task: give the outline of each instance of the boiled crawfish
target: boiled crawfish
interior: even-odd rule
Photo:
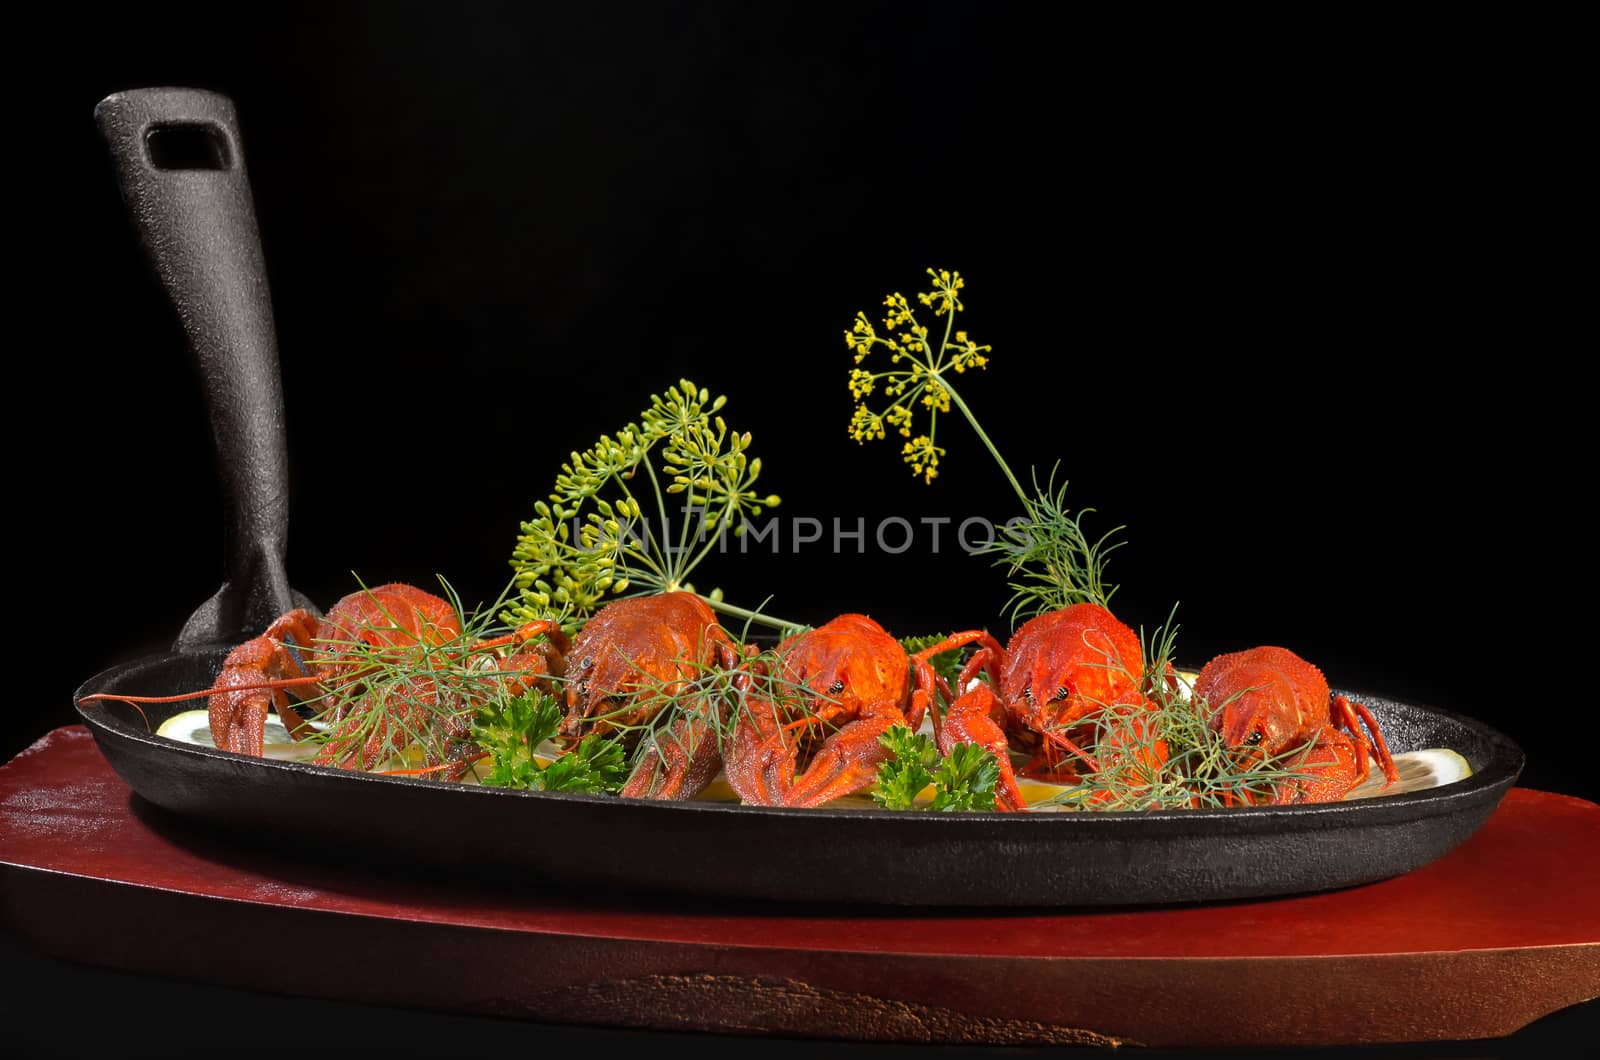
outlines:
[[[736,678],[737,710],[723,745],[727,781],[744,802],[757,805],[811,807],[860,790],[875,781],[877,767],[890,753],[878,738],[895,724],[917,729],[929,706],[936,680],[931,667],[924,659],[911,659],[901,645],[874,620],[862,614],[844,614],[810,631],[783,640],[775,651],[776,661],[757,661],[754,667],[769,667],[775,672],[758,674],[750,669]]]
[[[1073,780],[1081,766],[1096,771],[1099,763],[1081,747],[1097,714],[1109,706],[1144,706],[1142,649],[1137,635],[1099,604],[1081,603],[1033,617],[1017,629],[1004,649],[986,630],[959,632],[917,653],[918,660],[973,643],[980,645],[959,674],[960,695],[936,724],[937,745],[946,755],[956,743],[975,743],[993,752],[998,763],[997,808],[1010,811],[1027,809],[1008,755],[1012,745],[1033,755],[1021,773],[1053,780]],[[990,676],[988,684],[976,679],[980,671]]]
[[[258,757],[263,754],[264,728],[269,709],[275,708],[293,739],[303,739],[312,730],[289,700],[290,689],[303,699],[320,701],[330,737],[315,757],[316,763],[366,770],[382,763],[394,749],[393,735],[431,729],[444,739],[428,741],[426,771],[447,770],[447,779],[460,779],[476,752],[468,741],[472,709],[456,689],[441,688],[436,677],[424,671],[373,688],[369,682],[374,663],[449,644],[462,635],[456,608],[441,598],[410,585],[396,583],[360,590],[341,599],[320,619],[301,608],[280,615],[264,633],[232,649],[208,692],[161,698],[96,695],[85,699],[111,698],[135,703],[206,697],[213,741],[219,749]],[[513,695],[559,677],[566,639],[555,622],[536,621],[506,635],[462,647],[462,654],[482,653],[484,668],[504,675],[505,689]],[[370,716],[370,726],[344,724]],[[509,645],[513,650],[507,658],[493,652]]]
[[[723,765],[717,732],[720,704],[698,684],[711,670],[733,670],[742,658],[742,647],[720,626],[708,605],[693,593],[675,592],[616,600],[596,611],[576,636],[566,656],[565,687],[566,709],[559,732],[572,741],[586,734],[619,732],[639,749],[637,761],[620,795],[659,799],[689,799],[703,790]],[[662,725],[660,714],[676,703],[676,714]]]
[[[1379,725],[1369,708],[1342,695],[1332,695],[1322,671],[1287,648],[1264,646],[1215,657],[1199,672],[1194,691],[1209,707],[1211,727],[1220,732],[1228,746],[1261,756],[1277,756],[1312,743],[1304,762],[1294,768],[1297,777],[1278,786],[1274,803],[1337,801],[1367,777],[1374,757],[1391,784],[1399,777]]]

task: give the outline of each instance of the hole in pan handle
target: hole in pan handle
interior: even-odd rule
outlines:
[[[226,170],[232,167],[231,155],[226,134],[217,126],[204,123],[152,124],[145,133],[145,147],[149,163],[159,170],[190,170],[195,169]]]
[[[287,455],[277,349],[268,285],[234,106],[227,97],[210,91],[166,87],[129,90],[108,96],[95,107],[95,119],[112,155],[120,188],[140,241],[183,324],[206,394],[227,515],[224,543],[225,582],[188,620],[173,647],[180,652],[239,641],[260,633],[279,613],[311,603],[290,587],[285,567],[288,521]]]

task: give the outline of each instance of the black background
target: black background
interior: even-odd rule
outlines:
[[[135,244],[90,112],[111,90],[175,83],[226,91],[238,105],[277,314],[292,469],[291,580],[325,608],[356,583],[448,577],[472,600],[498,593],[518,526],[565,459],[682,375],[729,396],[728,420],[751,433],[785,518],[1006,517],[1015,503],[978,442],[955,417],[943,421],[944,474],[927,487],[888,444],[851,442],[843,329],[891,290],[920,291],[926,266],[957,268],[969,279],[962,325],[995,348],[988,372],[963,378],[963,393],[1014,466],[1061,464],[1073,501],[1129,528],[1111,570],[1123,619],[1152,627],[1177,603],[1184,659],[1277,642],[1319,663],[1335,684],[1443,706],[1499,725],[1529,752],[1524,784],[1590,796],[1588,632],[1578,608],[1590,579],[1574,507],[1587,499],[1582,395],[1559,368],[1578,279],[1558,266],[1572,239],[1570,72],[1519,28],[1189,21],[1046,25],[1020,7],[735,5],[511,5],[146,9],[123,18],[58,13],[41,33],[20,136],[26,189],[14,218],[30,265],[16,314],[43,328],[12,340],[12,530],[22,611],[1,753],[73,720],[71,689],[104,666],[162,648],[221,578],[221,510],[203,405],[178,327]],[[804,622],[864,609],[899,634],[1004,623],[1001,573],[956,549],[836,555],[823,543],[792,552],[710,558],[695,581]]]

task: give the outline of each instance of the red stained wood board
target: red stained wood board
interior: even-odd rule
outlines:
[[[536,882],[429,877],[308,857],[205,830],[143,802],[113,773],[82,726],[57,729],[0,769],[0,916],[8,928],[53,956],[96,965],[286,994],[564,1023],[889,1041],[1140,1044],[1175,1047],[1367,1043],[1498,1037],[1561,1008],[1600,995],[1600,806],[1575,798],[1516,787],[1480,831],[1446,857],[1394,880],[1324,894],[1184,907],[1002,912],[810,907],[619,894],[572,894]],[[304,953],[315,940],[316,970],[308,976]]]

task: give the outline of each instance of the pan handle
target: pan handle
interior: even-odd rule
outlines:
[[[95,119],[113,157],[120,187],[143,246],[180,317],[203,380],[227,512],[225,544],[226,581],[187,621],[173,648],[180,651],[238,641],[258,633],[283,611],[310,604],[288,584],[285,561],[288,523],[287,454],[277,348],[267,280],[234,106],[226,96],[188,88],[146,88],[111,94],[95,107]]]

